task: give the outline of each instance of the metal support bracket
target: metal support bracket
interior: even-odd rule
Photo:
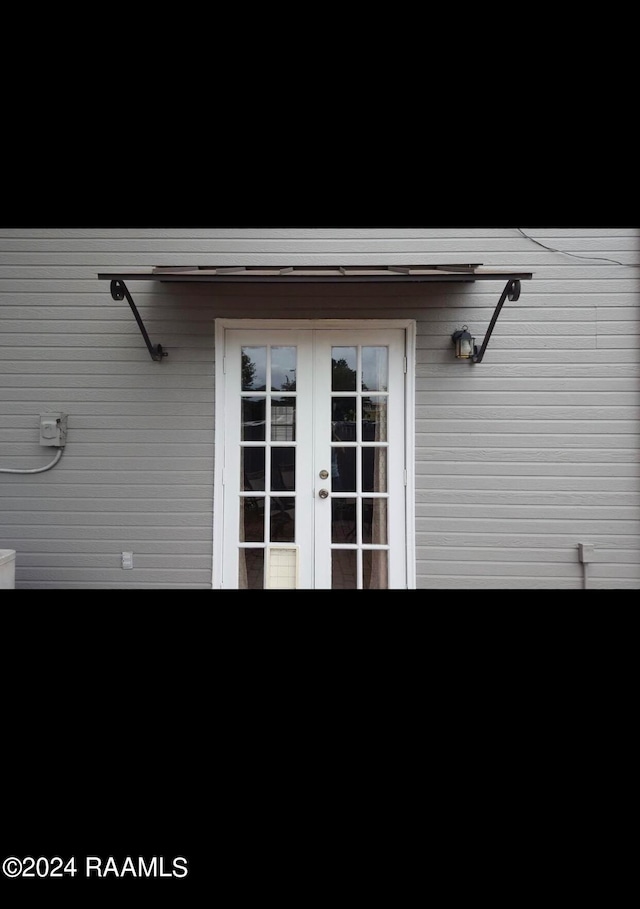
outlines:
[[[516,279],[508,281],[503,291],[488,328],[480,350],[474,345],[474,354],[470,359],[475,363],[481,362],[483,358],[490,339],[501,310],[507,298],[511,301],[517,301],[520,295],[521,285],[521,281]]]
[[[138,311],[125,283],[121,280],[112,280],[110,284],[111,297],[116,301],[122,301],[126,297],[145,341],[146,345],[153,360],[161,362],[163,358],[168,356],[168,353],[163,350],[160,344],[153,346]]]

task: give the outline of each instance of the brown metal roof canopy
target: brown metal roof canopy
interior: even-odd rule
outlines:
[[[372,283],[445,282],[468,283],[480,280],[507,281],[480,350],[472,359],[475,363],[481,361],[501,309],[506,299],[517,300],[520,294],[520,281],[532,279],[532,272],[495,271],[481,268],[482,263],[446,264],[351,266],[156,266],[150,271],[107,273],[98,273],[98,279],[109,280],[112,298],[119,302],[126,297],[142,333],[152,359],[160,362],[168,355],[160,345],[152,345],[137,309],[125,282],[133,280],[158,281],[165,283],[287,283]]]

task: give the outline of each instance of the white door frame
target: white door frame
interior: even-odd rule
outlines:
[[[416,321],[409,319],[235,319],[221,318],[215,320],[215,420],[214,445],[213,548],[212,589],[220,589],[222,585],[224,492],[223,484],[225,411],[225,374],[224,367],[225,345],[225,334],[228,329],[312,329],[363,330],[377,328],[399,328],[405,330],[405,354],[406,360],[405,383],[405,430],[406,478],[405,513],[406,527],[406,568],[407,588],[414,589],[416,585],[415,534],[415,377]]]

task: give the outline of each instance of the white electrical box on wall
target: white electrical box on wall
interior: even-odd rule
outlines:
[[[578,545],[579,555],[580,561],[585,564],[591,562],[595,560],[595,547],[593,543],[579,543]]]
[[[66,444],[67,422],[67,413],[47,413],[40,415],[40,438],[39,442],[41,446],[51,446],[62,447]]]

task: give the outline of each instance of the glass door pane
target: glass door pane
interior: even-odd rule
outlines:
[[[316,541],[315,586],[332,589],[380,589],[406,586],[405,516],[405,385],[404,380],[405,332],[401,329],[364,328],[315,330],[314,377],[315,474],[315,527]]]
[[[266,587],[264,572],[267,562],[265,552],[271,543],[296,543],[296,449],[297,370],[298,350],[296,345],[265,344],[241,346],[240,351],[240,400],[242,423],[239,445],[240,465],[240,507],[238,569],[238,586]]]
[[[332,589],[380,587],[387,587],[386,550],[373,551],[365,547],[372,545],[373,502],[375,506],[377,546],[387,546],[387,415],[389,411],[388,376],[389,351],[387,345],[371,346],[358,344],[351,347],[331,346],[331,421],[332,505],[331,528],[332,564]],[[363,493],[375,494],[376,498],[363,499]],[[375,396],[369,394],[373,389]]]

